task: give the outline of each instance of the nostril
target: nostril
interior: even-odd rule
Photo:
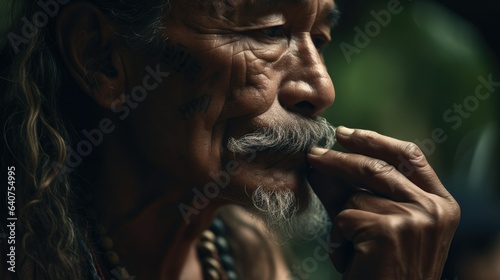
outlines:
[[[309,117],[313,117],[319,114],[333,102],[334,94],[334,89],[331,80],[321,73],[317,72],[310,74],[306,73],[304,77],[299,77],[296,79],[290,79],[284,81],[277,94],[278,100],[282,107],[290,111]]]
[[[300,102],[296,104],[295,105],[296,108],[303,110],[312,110],[316,107],[313,104],[307,101],[304,101]]]

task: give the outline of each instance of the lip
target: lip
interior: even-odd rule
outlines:
[[[281,159],[279,155],[277,160],[275,161],[269,165],[269,168],[271,168],[278,164],[293,167],[303,166],[303,165],[307,164],[306,157],[306,153],[297,153],[293,154],[281,154]],[[274,154],[269,155],[274,158],[273,155],[277,156]]]
[[[246,161],[250,164],[254,164],[262,166],[262,168],[267,169],[271,169],[276,168],[290,170],[295,170],[304,168],[308,166],[308,163],[306,159],[306,152],[292,153],[294,154],[286,153],[265,151],[256,152],[252,159]],[[248,155],[246,157],[248,160]]]

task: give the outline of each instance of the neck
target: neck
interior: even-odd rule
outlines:
[[[108,234],[114,241],[113,250],[119,255],[121,264],[128,270],[130,275],[135,276],[139,279],[180,279],[183,268],[194,265],[199,266],[195,251],[197,241],[204,230],[208,228],[213,220],[220,205],[212,203],[191,220],[189,224],[185,222],[178,207],[180,203],[190,199],[190,191],[193,186],[183,186],[178,182],[172,181],[173,176],[169,176],[167,172],[144,166],[144,161],[134,159],[114,142],[109,145],[104,145],[101,163],[93,192],[95,207],[99,215],[99,219],[108,229]]]

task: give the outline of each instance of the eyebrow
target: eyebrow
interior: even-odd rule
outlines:
[[[339,22],[341,17],[341,13],[337,6],[334,7],[334,8],[326,10],[326,15],[332,29],[337,26]]]
[[[341,13],[337,5],[334,5],[334,7],[326,9],[323,13],[323,14],[327,19],[331,28],[332,29],[333,29],[337,26],[339,22],[341,17]],[[257,4],[258,3],[261,3],[265,5],[274,5],[279,3],[294,4],[301,4],[306,3],[311,0],[255,0]]]
[[[256,0],[255,3],[259,3],[259,2],[267,6],[272,5],[281,4],[279,3],[288,4],[295,4],[295,5],[307,3],[307,2],[311,0]]]
[[[341,12],[336,4],[333,8],[328,9],[324,12],[332,29],[338,25],[341,16]],[[292,4],[297,4],[308,3],[306,2],[311,0],[263,0],[264,3],[269,4],[285,3]]]
[[[307,2],[309,0],[267,0],[263,1],[266,2],[270,4],[283,3],[294,4],[298,4]]]

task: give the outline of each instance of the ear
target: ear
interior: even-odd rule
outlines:
[[[66,7],[59,15],[56,26],[56,35],[59,48],[66,65],[80,87],[93,99],[100,105],[106,108],[115,108],[123,105],[125,98],[125,75],[124,66],[120,52],[121,42],[119,36],[114,32],[109,19],[95,6],[87,2],[77,2]]]

